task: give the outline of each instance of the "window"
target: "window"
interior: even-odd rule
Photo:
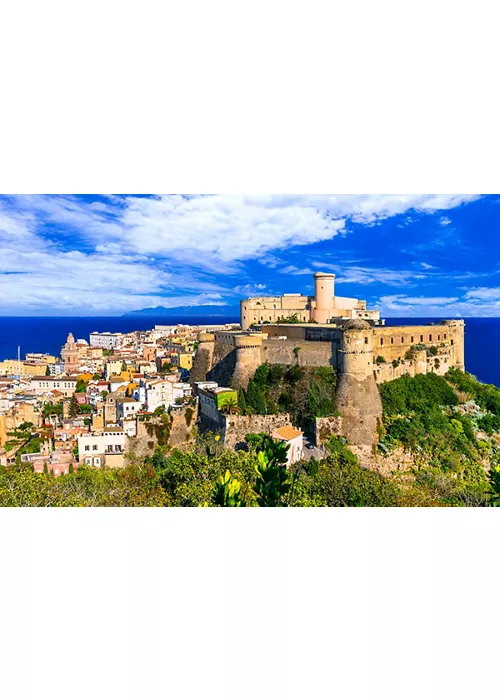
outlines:
[[[90,451],[90,447],[89,445],[85,445],[85,451]]]
[[[394,344],[394,339],[395,338],[391,337],[391,344]]]
[[[420,337],[420,341],[422,344],[424,340],[424,336],[422,334]]]
[[[447,340],[447,334],[444,334],[444,340]]]
[[[369,338],[367,337],[365,337],[365,344],[368,345],[369,343]]]
[[[405,340],[405,339],[403,336],[401,339],[401,343],[404,344]]]
[[[429,336],[429,342],[432,342],[433,341],[433,337],[431,333]]]
[[[380,340],[380,345],[383,346],[384,344],[384,340],[382,337]]]
[[[93,451],[98,451],[98,445],[93,445],[92,448]]]
[[[411,336],[411,342],[413,345],[414,341],[414,336]]]

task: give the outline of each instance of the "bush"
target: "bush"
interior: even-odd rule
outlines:
[[[407,375],[381,385],[380,390],[383,406],[384,415],[388,416],[407,415],[415,412],[419,413],[429,411],[440,406],[455,406],[459,403],[457,395],[445,379],[429,372],[429,374],[412,377]]]
[[[393,483],[379,474],[361,467],[355,455],[344,445],[337,445],[334,452],[325,460],[314,464],[312,473],[301,472],[299,480],[299,492],[304,489],[312,504],[333,507],[390,507],[398,505],[399,490]]]

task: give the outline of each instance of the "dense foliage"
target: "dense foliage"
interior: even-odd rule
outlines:
[[[258,368],[246,391],[240,390],[238,397],[238,404],[242,413],[264,415],[282,412],[291,413],[294,421],[299,425],[312,418],[336,415],[335,402],[334,404],[337,379],[336,371],[331,367],[302,368],[297,365],[289,366],[264,364]]]
[[[453,367],[443,378],[433,374],[403,377],[381,386],[384,417],[380,432],[380,451],[386,456],[399,447],[413,454],[416,466],[412,497],[418,496],[435,502],[430,505],[459,505],[466,506],[491,505],[494,491],[495,470],[500,461],[500,443],[496,436],[500,429],[500,388],[482,384],[469,374]]]
[[[456,392],[444,378],[432,373],[411,377],[407,375],[395,380],[381,385],[380,390],[385,416],[407,415],[415,412],[423,413],[441,406],[456,406],[459,402]]]

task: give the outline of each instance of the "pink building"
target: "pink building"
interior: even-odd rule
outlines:
[[[70,470],[70,465],[72,465],[74,471],[76,472],[78,468],[77,460],[72,453],[62,452],[55,451],[50,454],[51,455],[42,456],[33,460],[32,463],[35,473],[44,473],[45,467],[46,465],[48,471],[54,474],[54,476],[58,476],[62,474],[68,474]]]

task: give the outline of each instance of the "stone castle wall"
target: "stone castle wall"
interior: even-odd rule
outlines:
[[[278,428],[290,425],[290,415],[285,413],[264,416],[258,415],[247,416],[218,414],[218,420],[211,420],[202,414],[200,414],[200,422],[199,426],[201,432],[212,432],[220,435],[223,443],[226,447],[233,449],[244,442],[246,435],[250,433],[265,433],[269,434]]]
[[[433,326],[417,326],[373,327],[363,320],[354,320],[346,323],[342,328],[310,325],[267,326],[265,333],[247,335],[216,332],[212,355],[212,366],[207,372],[199,371],[196,376],[216,381],[221,385],[246,388],[257,367],[264,363],[308,367],[332,366],[340,373],[335,404],[342,416],[342,432],[353,444],[369,446],[378,441],[378,426],[383,412],[377,384],[395,379],[406,374],[413,376],[430,372],[443,375],[454,365],[464,370],[464,321],[449,321]],[[437,346],[437,355],[428,357],[426,350],[416,351],[412,359],[404,359],[407,353],[414,345]],[[211,350],[204,350],[199,364],[197,357],[194,364],[203,370]],[[375,362],[379,356],[385,359],[383,363]]]
[[[159,431],[165,427],[162,417],[152,416],[147,420],[137,420],[137,437],[127,439],[126,452],[142,458],[152,456],[160,443],[171,448],[188,446],[194,442],[197,432],[198,409],[196,405],[175,409],[169,414],[166,430],[162,431],[160,440],[158,439]]]

